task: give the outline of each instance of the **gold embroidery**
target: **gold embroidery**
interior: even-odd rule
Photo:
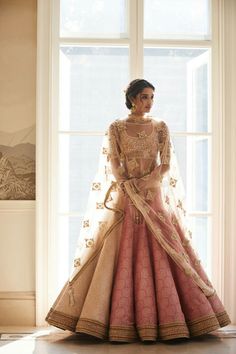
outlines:
[[[168,196],[166,196],[165,199],[166,204],[170,204],[170,200]]]
[[[177,179],[175,179],[171,177],[170,180],[170,184],[172,187],[176,187]]]
[[[181,209],[185,217],[186,213],[186,212],[184,208],[183,209],[183,204],[181,200],[179,198],[178,202],[177,207]]]
[[[173,215],[172,218],[172,224],[176,226],[177,224],[178,226],[178,222],[177,219],[175,215]]]
[[[165,222],[165,218],[163,213],[159,212],[157,214],[160,220],[163,220],[161,221]]]
[[[146,196],[147,201],[148,200],[152,200],[151,201],[154,199],[154,195],[149,189]]]
[[[96,205],[96,209],[104,209],[104,203],[98,203],[97,201]]]
[[[81,259],[80,258],[76,258],[75,260],[74,258],[74,267],[79,267],[81,264]]]
[[[124,121],[120,120],[117,120],[114,122],[119,132],[121,132],[125,130],[126,130],[126,126]]]
[[[190,243],[191,242],[187,239],[186,238],[183,242],[182,240],[182,245],[184,246],[188,246]]]
[[[84,220],[83,223],[83,228],[91,226],[89,224],[89,220]]]
[[[123,166],[119,166],[121,167],[117,167],[119,168],[117,169],[120,175],[123,175],[125,172],[125,168]]]
[[[183,257],[185,258],[188,263],[189,261],[189,256],[184,252],[182,252]]]
[[[105,226],[106,228],[107,222],[103,221],[100,221],[98,222],[99,226],[99,230],[104,230]]]
[[[191,271],[189,268],[185,268],[184,271],[187,276],[190,276],[192,272]]]
[[[107,155],[108,153],[108,148],[103,147],[102,152],[103,154]]]
[[[129,168],[132,170],[133,170],[137,167],[139,166],[135,158],[132,159],[127,163]]]
[[[183,208],[182,201],[180,200],[178,200],[177,208],[178,206],[181,210]]]
[[[198,274],[194,273],[193,276],[194,279],[196,280],[200,279],[200,276]]]
[[[92,190],[95,191],[100,191],[101,189],[101,183],[99,182],[96,182],[92,183]]]
[[[142,131],[138,133],[137,132],[138,138],[142,138],[140,139],[145,138],[149,137],[148,136],[145,132],[146,131]]]
[[[149,338],[150,339],[155,340],[159,339],[166,340],[178,338],[198,336],[207,333],[211,332],[217,328],[225,326],[229,324],[230,320],[226,311],[216,312],[217,313],[195,318],[194,320],[187,322],[183,321],[167,323],[156,326],[137,326],[135,329],[134,325],[126,326],[107,326],[103,323],[89,318],[80,318],[66,314],[51,308],[45,320],[50,324],[60,328],[69,330],[73,332],[80,332],[89,334],[93,336],[112,341],[124,341],[130,342],[137,339],[137,330],[141,340]]]
[[[105,174],[108,175],[112,173],[111,170],[111,168],[107,166],[105,166]]]
[[[178,233],[172,233],[171,238],[175,240],[178,240],[179,238],[177,234]]]
[[[87,239],[85,239],[85,242],[86,248],[90,248],[94,246],[94,240],[91,238]]]

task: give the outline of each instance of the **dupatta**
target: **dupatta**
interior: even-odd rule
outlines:
[[[79,236],[74,263],[74,267],[69,280],[69,285],[73,283],[86,267],[100,252],[107,237],[109,237],[116,226],[121,223],[124,218],[124,206],[127,195],[155,238],[175,263],[199,286],[206,296],[214,295],[215,291],[209,281],[206,282],[188,258],[188,249],[191,245],[191,232],[188,227],[185,206],[185,194],[172,139],[171,139],[168,127],[164,121],[158,124],[158,152],[155,165],[153,169],[139,178],[127,176],[125,165],[125,154],[121,143],[120,134],[124,128],[121,120],[116,120],[110,126],[104,137],[100,152],[98,171],[92,183],[89,195],[88,203]],[[143,189],[153,194],[158,189],[161,193],[163,207],[171,219],[172,225],[162,214],[153,209],[147,198],[147,192],[144,196]],[[183,243],[176,230],[175,225],[179,226],[185,238]]]

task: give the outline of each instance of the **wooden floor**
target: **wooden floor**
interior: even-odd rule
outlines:
[[[214,332],[210,334],[190,340],[185,340],[181,342],[159,343],[161,342],[145,344],[140,342],[129,344],[122,344],[108,343],[97,340],[80,337],[67,331],[63,331],[52,327],[35,328],[19,327],[0,327],[0,354],[70,354],[136,354],[173,354],[236,354],[236,326],[228,326],[219,331]]]

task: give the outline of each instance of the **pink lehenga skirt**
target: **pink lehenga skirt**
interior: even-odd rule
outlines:
[[[204,334],[229,324],[230,320],[217,294],[207,297],[191,278],[181,270],[160,245],[148,228],[141,214],[137,213],[127,197],[124,210],[125,212],[123,221],[114,229],[106,240],[101,251],[74,280],[72,284],[66,283],[59,296],[47,315],[46,319],[49,324],[78,333],[85,333],[100,338],[104,340],[130,342],[138,340],[145,341],[167,340],[179,338],[187,338]],[[174,225],[171,218],[167,211],[160,207],[158,199],[153,201],[153,207],[163,215],[183,242],[187,241],[178,223]],[[198,273],[206,282],[210,283],[191,246],[188,249],[189,262],[197,269]]]

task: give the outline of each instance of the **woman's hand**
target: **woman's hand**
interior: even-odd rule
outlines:
[[[140,178],[136,178],[136,179],[135,183],[138,190],[141,191],[147,189],[157,188],[161,179],[161,165],[157,166],[156,166],[151,173],[147,175]]]

